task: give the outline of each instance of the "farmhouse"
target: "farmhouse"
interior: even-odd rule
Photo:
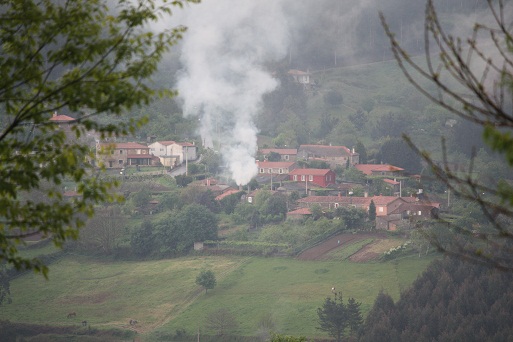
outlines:
[[[279,162],[261,161],[257,161],[258,173],[261,174],[289,174],[289,172],[297,168],[297,165],[293,162]]]
[[[197,158],[197,147],[192,143],[186,142],[164,141],[158,141],[149,145],[150,153],[159,158],[162,165],[172,168],[187,161],[196,160]]]
[[[294,80],[296,82],[300,84],[306,85],[310,84],[310,73],[308,72],[303,71],[295,69],[292,69],[288,71],[288,73]]]
[[[271,153],[275,153],[279,155],[281,161],[296,161],[297,157],[297,149],[283,149],[273,148],[269,148],[267,149],[263,149],[259,150],[259,155],[263,155],[265,157],[271,154]]]
[[[391,211],[385,216],[376,216],[376,229],[395,230],[401,225],[408,225],[414,222],[421,220],[434,219],[438,218],[439,210],[435,205],[425,204],[422,202],[414,202],[410,203],[400,203],[397,208]]]
[[[362,209],[367,211],[370,204],[372,198],[368,197],[354,197],[332,196],[308,196],[297,201],[299,208],[311,208],[316,205],[318,205],[324,209],[331,210],[335,209],[339,207],[352,207]]]
[[[314,184],[321,187],[325,187],[331,184],[335,184],[335,174],[332,170],[328,169],[293,169],[289,174],[290,180],[296,182],[305,182],[305,187],[308,186],[308,183]]]
[[[348,161],[350,165],[354,165],[359,163],[359,154],[354,151],[349,150],[347,147],[343,146],[315,145],[300,145],[297,155],[299,159],[307,160],[317,160],[327,162],[332,169],[338,166],[346,167]]]
[[[126,143],[98,143],[96,147],[96,157],[98,161],[104,164],[106,168],[121,168],[132,165],[158,165],[158,159],[157,159],[149,153],[149,147],[135,142],[128,142]]]

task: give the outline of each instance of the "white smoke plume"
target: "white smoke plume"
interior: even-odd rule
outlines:
[[[288,48],[288,32],[281,2],[276,0],[206,0],[199,5],[188,8],[183,24],[189,28],[183,39],[181,59],[183,69],[178,76],[177,88],[183,104],[184,116],[198,116],[200,123],[200,134],[206,147],[219,147],[221,153],[233,180],[240,185],[246,184],[258,173],[254,158],[257,148],[257,130],[252,120],[258,112],[261,105],[263,95],[274,90],[279,85],[268,70],[264,70],[263,63],[284,58]]]

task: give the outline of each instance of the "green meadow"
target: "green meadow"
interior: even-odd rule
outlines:
[[[355,263],[337,258],[326,261],[301,261],[289,258],[273,258],[230,256],[192,256],[174,259],[145,261],[107,261],[85,256],[66,255],[50,265],[49,279],[45,280],[42,276],[29,273],[14,279],[11,284],[12,303],[1,307],[0,318],[12,321],[54,325],[72,325],[87,320],[91,327],[104,328],[137,329],[140,337],[149,341],[154,340],[159,336],[171,336],[179,329],[184,329],[189,334],[194,334],[197,330],[206,331],[205,320],[210,313],[221,308],[228,308],[237,317],[238,327],[232,334],[243,336],[253,336],[257,334],[259,320],[265,315],[272,315],[277,331],[283,334],[327,337],[316,329],[317,309],[331,292],[333,286],[346,297],[353,297],[362,304],[363,315],[367,313],[380,290],[385,291],[397,300],[401,290],[410,285],[432,260],[434,256],[424,257],[410,256],[386,262]],[[194,282],[201,269],[212,269],[217,276],[217,286],[207,293]],[[139,322],[134,328],[128,324],[132,318]],[[66,318],[69,312],[76,312],[76,318]]]

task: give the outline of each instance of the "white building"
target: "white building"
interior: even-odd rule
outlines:
[[[158,141],[153,143],[148,146],[150,149],[149,153],[159,158],[163,166],[170,167],[174,167],[187,161],[196,160],[197,158],[197,147],[192,143],[186,142],[164,141]]]

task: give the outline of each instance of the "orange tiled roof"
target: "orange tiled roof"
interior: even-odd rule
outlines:
[[[297,149],[281,149],[273,148],[269,148],[267,149],[260,149],[260,153],[266,155],[264,154],[268,154],[272,152],[277,153],[281,155],[297,155]]]
[[[261,168],[288,168],[294,165],[296,163],[292,162],[277,162],[261,161],[257,161],[257,165]]]
[[[223,199],[224,198],[236,193],[240,192],[240,190],[236,189],[230,189],[221,194],[216,197],[214,199],[219,201]]]
[[[133,142],[128,142],[124,143],[100,143],[100,146],[103,147],[108,147],[113,146],[114,148],[129,149],[149,149],[149,147],[148,146]]]
[[[390,179],[383,179],[384,182],[392,185],[397,185],[401,183]]]
[[[404,169],[392,165],[386,164],[357,164],[356,163],[355,168],[361,171],[367,175],[371,175],[373,171],[374,172],[393,172],[404,171]]]
[[[300,208],[295,210],[294,210],[287,213],[287,215],[310,215],[312,214],[310,208]]]
[[[58,122],[63,121],[75,121],[76,119],[66,115],[53,115],[50,119],[50,121],[54,121]]]
[[[331,171],[330,169],[314,169],[307,168],[303,169],[296,169],[289,172],[290,175],[314,175],[321,176],[325,175]]]

